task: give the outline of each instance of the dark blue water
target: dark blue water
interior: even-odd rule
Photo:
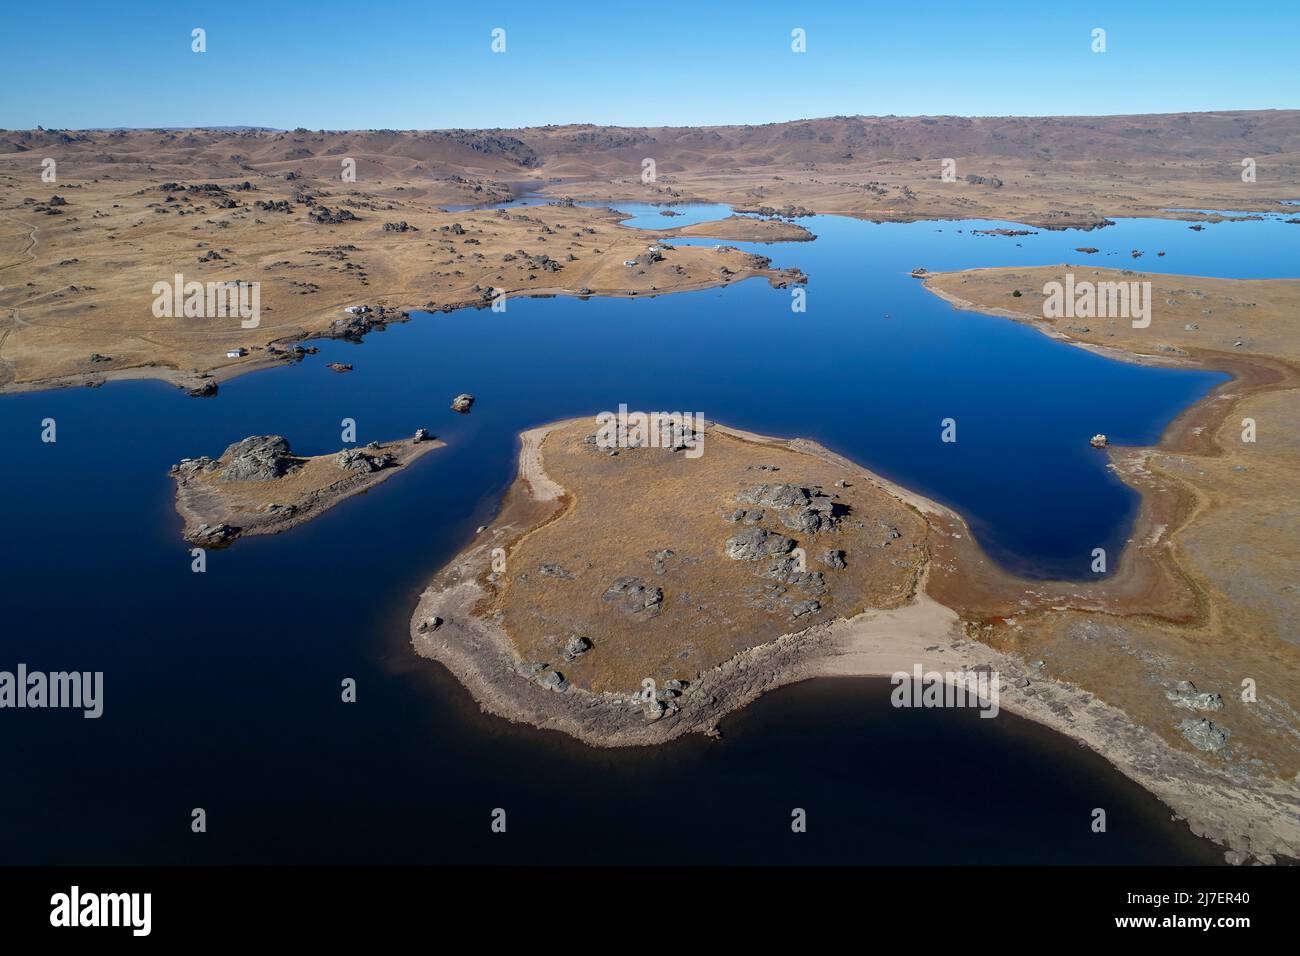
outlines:
[[[727,741],[684,740],[652,751],[593,751],[564,738],[483,717],[445,671],[411,657],[404,634],[422,583],[491,516],[513,473],[516,432],[539,422],[618,407],[681,409],[763,433],[808,436],[963,511],[988,551],[1007,566],[1042,574],[1083,575],[1090,548],[1122,543],[1135,501],[1086,444],[1096,430],[1120,442],[1146,443],[1223,376],[1123,365],[1065,346],[1010,322],[955,311],[922,291],[907,270],[1078,260],[1074,245],[1168,250],[1140,264],[1173,272],[1256,276],[1294,273],[1266,222],[1217,224],[1195,234],[1179,223],[1124,221],[1109,230],[1008,239],[970,236],[983,222],[880,225],[823,217],[807,221],[817,242],[762,247],[776,262],[808,271],[808,312],[791,313],[789,293],[752,280],[726,289],[640,300],[511,300],[505,315],[485,310],[421,316],[355,345],[331,340],[300,366],[243,376],[206,402],[153,382],[0,398],[0,441],[12,452],[0,476],[6,535],[0,558],[7,610],[1,666],[106,671],[105,717],[95,722],[62,712],[0,712],[0,817],[11,821],[0,862],[604,860],[609,861],[1201,861],[1217,858],[1151,798],[1074,744],[1013,717],[891,710],[883,681],[821,681],[776,692],[726,723]],[[166,469],[181,457],[215,453],[245,434],[285,433],[302,454],[337,450],[341,418],[356,418],[361,442],[431,429],[450,443],[402,475],[283,536],[242,540],[192,575]],[[789,835],[790,806],[827,820],[800,840]],[[1100,838],[1086,827],[1092,806],[1108,807],[1112,833]],[[508,837],[488,833],[488,812],[499,805],[511,813]],[[480,399],[467,418],[446,408],[460,390]],[[189,833],[190,808],[208,809],[209,834]],[[58,444],[39,443],[40,420],[58,419]],[[358,679],[359,703],[339,703],[342,678]],[[939,442],[940,419],[958,419],[958,443]],[[324,369],[339,358],[356,366],[346,377]]]

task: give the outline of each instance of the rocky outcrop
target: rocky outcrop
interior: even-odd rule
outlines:
[[[737,494],[737,501],[748,504],[766,505],[778,509],[778,518],[784,526],[794,531],[807,534],[814,534],[834,528],[837,521],[832,498],[815,489],[809,489],[790,483],[773,485],[764,484]]]
[[[305,458],[292,455],[288,441],[279,435],[252,436],[229,446],[218,459],[202,456],[184,459],[169,470],[177,483],[176,507],[185,522],[184,538],[206,546],[228,543],[238,536],[279,533],[312,518],[340,501],[385,480],[391,474],[425,454],[444,445],[439,441],[370,443],[363,448],[347,448],[335,454]]]
[[[1224,729],[1215,724],[1207,718],[1198,719],[1189,717],[1180,724],[1179,728],[1190,744],[1199,750],[1210,752],[1219,750],[1226,745],[1228,734]]]
[[[467,393],[461,393],[454,398],[450,406],[452,410],[462,414],[467,414],[475,401],[475,397]]]
[[[751,527],[728,539],[725,544],[725,553],[733,560],[757,561],[763,558],[788,553],[794,546],[794,540],[759,527]]]
[[[202,524],[188,537],[191,542],[204,547],[213,547],[228,544],[238,535],[239,529],[226,524],[222,523],[215,525]]]
[[[251,436],[227,447],[219,460],[225,464],[218,477],[224,481],[269,481],[278,479],[297,467],[299,461],[292,456],[289,443],[283,436]]]
[[[356,449],[345,449],[336,454],[336,462],[339,468],[348,471],[364,474],[376,472],[396,464],[396,459],[392,454],[384,452],[369,454],[362,450]]]
[[[831,549],[827,549],[820,557],[821,562],[831,568],[836,569],[844,569],[846,566],[844,550]]]
[[[1216,711],[1223,709],[1223,702],[1220,694],[1199,691],[1191,681],[1179,681],[1176,689],[1166,692],[1166,698],[1176,706],[1191,710]]]
[[[625,576],[619,578],[611,584],[601,596],[602,602],[614,604],[625,613],[636,616],[652,617],[658,614],[661,609],[664,595],[661,588],[648,585],[640,577]]]
[[[590,650],[592,646],[591,642],[585,637],[578,635],[572,635],[563,648],[562,655],[565,661],[570,662],[575,660],[580,656]]]

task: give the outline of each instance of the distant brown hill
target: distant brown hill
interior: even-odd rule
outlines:
[[[364,159],[394,177],[471,171],[479,175],[576,178],[622,175],[644,157],[653,157],[662,173],[894,160],[923,160],[949,157],[1079,161],[1197,160],[1300,153],[1300,110],[1274,110],[1089,117],[836,117],[760,125],[650,128],[567,125],[508,130],[364,131],[166,130],[0,131],[0,155],[31,151],[106,165],[148,165],[160,170],[183,166],[191,174],[232,175],[232,169],[297,169],[309,176],[336,176],[341,156]]]

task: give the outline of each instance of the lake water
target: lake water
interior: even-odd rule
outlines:
[[[752,280],[724,289],[633,300],[511,299],[506,310],[423,315],[355,344],[330,340],[300,365],[238,377],[207,402],[150,382],[0,397],[0,439],[12,454],[0,477],[6,543],[0,551],[7,615],[0,668],[104,670],[105,716],[92,722],[69,712],[0,712],[1,818],[11,821],[0,862],[1067,862],[1211,862],[1220,853],[1173,822],[1160,804],[1074,743],[1005,713],[993,722],[962,713],[892,710],[884,680],[824,680],[779,690],[724,722],[725,740],[686,739],[652,750],[604,751],[481,715],[454,678],[409,652],[406,624],[422,585],[492,515],[513,475],[517,431],[537,423],[619,407],[682,410],[766,434],[807,436],[961,511],[993,558],[1024,574],[1085,577],[1092,547],[1121,548],[1137,501],[1086,442],[1098,430],[1117,442],[1145,444],[1224,376],[1123,364],[1063,345],[1009,321],[954,311],[922,290],[909,270],[1080,262],[1130,266],[1129,249],[1146,249],[1141,269],[1217,276],[1294,276],[1294,226],[1275,220],[1215,224],[1195,233],[1185,223],[1126,219],[1105,230],[1008,238],[971,235],[998,222],[877,224],[823,216],[805,220],[817,242],[746,247],[808,272],[807,313],[791,313],[789,292]],[[341,418],[356,418],[360,442],[404,436],[423,425],[450,443],[389,482],[282,536],[248,539],[208,556],[207,574],[191,574],[167,468],[182,457],[217,453],[246,434],[282,433],[305,455],[337,450]],[[677,225],[728,211],[681,207],[682,218],[623,203],[632,224]],[[458,417],[446,406],[462,390],[479,397],[472,414]],[[1092,807],[1108,808],[1110,833],[1096,836],[1088,827]],[[508,835],[489,833],[491,808],[508,809]],[[809,833],[790,834],[790,808],[809,811]],[[189,833],[190,808],[207,809],[209,833]],[[58,444],[39,443],[40,421],[58,420]],[[339,703],[342,678],[358,680],[358,703]],[[942,418],[957,419],[958,442],[939,442]],[[324,368],[338,359],[356,366],[343,377]]]

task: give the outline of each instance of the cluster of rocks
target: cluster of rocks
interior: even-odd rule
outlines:
[[[545,254],[529,255],[522,250],[518,250],[516,254],[523,253],[520,257],[526,259],[526,268],[538,272],[557,272],[562,270],[563,266],[560,262]]]
[[[810,572],[801,567],[802,561],[791,554],[782,554],[773,560],[763,575],[784,584],[798,587],[810,594],[818,595],[827,591],[823,572]]]
[[[818,613],[821,609],[820,603],[814,599],[809,599],[795,604],[791,609],[792,617],[796,619],[800,618],[806,615]]]
[[[777,208],[765,205],[758,207],[757,212],[760,216],[769,217],[774,217],[790,219],[814,216],[816,212],[799,205],[787,204],[783,207]]]
[[[475,399],[471,394],[465,393],[461,393],[454,398],[450,406],[452,410],[462,414],[467,414],[471,409]]]
[[[1176,706],[1192,710],[1204,710],[1217,711],[1223,709],[1223,703],[1220,693],[1200,692],[1191,681],[1184,680],[1179,682],[1174,690],[1166,691],[1166,698]]]
[[[833,500],[818,490],[805,488],[790,482],[773,485],[764,484],[741,492],[736,499],[742,503],[767,506],[777,509],[778,517],[782,524],[794,531],[811,534],[833,529],[837,523]]]
[[[168,473],[174,478],[187,479],[206,472],[214,472],[220,469],[222,463],[208,456],[199,456],[199,457],[182,459],[180,463],[172,466]]]
[[[786,554],[793,548],[795,543],[792,539],[760,527],[755,526],[747,529],[727,539],[724,548],[726,555],[733,560],[755,561]]]
[[[616,604],[623,613],[643,618],[655,617],[663,607],[663,592],[661,588],[649,585],[641,578],[633,576],[623,576],[614,581],[601,596],[602,603]]]
[[[359,341],[370,331],[389,322],[406,318],[407,314],[402,310],[380,306],[373,308],[367,305],[357,307],[356,311],[342,318],[333,320],[327,328],[325,335]]]
[[[397,458],[390,453],[367,454],[360,449],[344,449],[336,455],[336,463],[341,469],[362,474],[369,474],[397,464]]]
[[[677,554],[671,549],[660,549],[662,550],[653,551],[648,554],[651,561],[652,569],[655,574],[662,575],[668,571],[667,562]]]
[[[388,222],[383,225],[383,231],[388,232],[397,232],[404,233],[410,231],[418,231],[417,227],[411,226],[404,220],[396,222]]]
[[[269,212],[290,213],[293,211],[293,205],[286,200],[258,200],[253,203],[256,209]]]
[[[413,444],[418,444],[432,439],[432,437],[426,428],[421,427],[416,430],[412,440]]]
[[[343,209],[333,211],[322,205],[312,209],[309,216],[312,221],[321,224],[338,224],[349,221],[359,221],[359,217],[350,211]]]
[[[237,537],[239,529],[223,523],[214,525],[203,523],[188,537],[192,542],[201,546],[210,547],[218,546],[230,543]]]
[[[757,524],[762,521],[766,514],[763,509],[735,509],[722,515],[725,520],[735,523],[742,522],[748,524]]]
[[[1191,745],[1199,750],[1210,752],[1219,750],[1227,744],[1228,732],[1207,718],[1194,718],[1188,717],[1178,727]]]
[[[758,525],[770,510],[775,510],[778,518],[786,527],[804,534],[815,534],[836,528],[838,521],[832,499],[818,490],[787,482],[779,484],[763,484],[744,490],[737,495],[737,500],[745,504],[765,506],[761,508],[743,508],[721,515],[725,520],[752,525],[725,540],[724,551],[731,560],[758,562],[767,561],[761,576],[775,582],[763,590],[763,606],[774,611],[778,604],[790,607],[792,618],[797,619],[820,612],[823,608],[817,597],[825,594],[828,588],[824,572],[807,570],[803,550],[795,550],[795,540]],[[819,558],[826,567],[837,570],[846,567],[845,552],[838,549],[825,549]],[[787,592],[788,587],[795,587],[804,593],[804,599],[796,601]]]
[[[688,686],[687,682],[679,679],[669,679],[660,687],[656,687],[652,690],[639,689],[628,695],[627,700],[631,707],[642,711],[647,721],[652,723],[661,719],[673,717],[680,712],[680,707],[676,702]]]
[[[986,177],[974,174],[969,174],[965,176],[966,182],[976,185],[987,185],[996,188],[1001,188],[1003,184],[1002,179],[995,177]]]

